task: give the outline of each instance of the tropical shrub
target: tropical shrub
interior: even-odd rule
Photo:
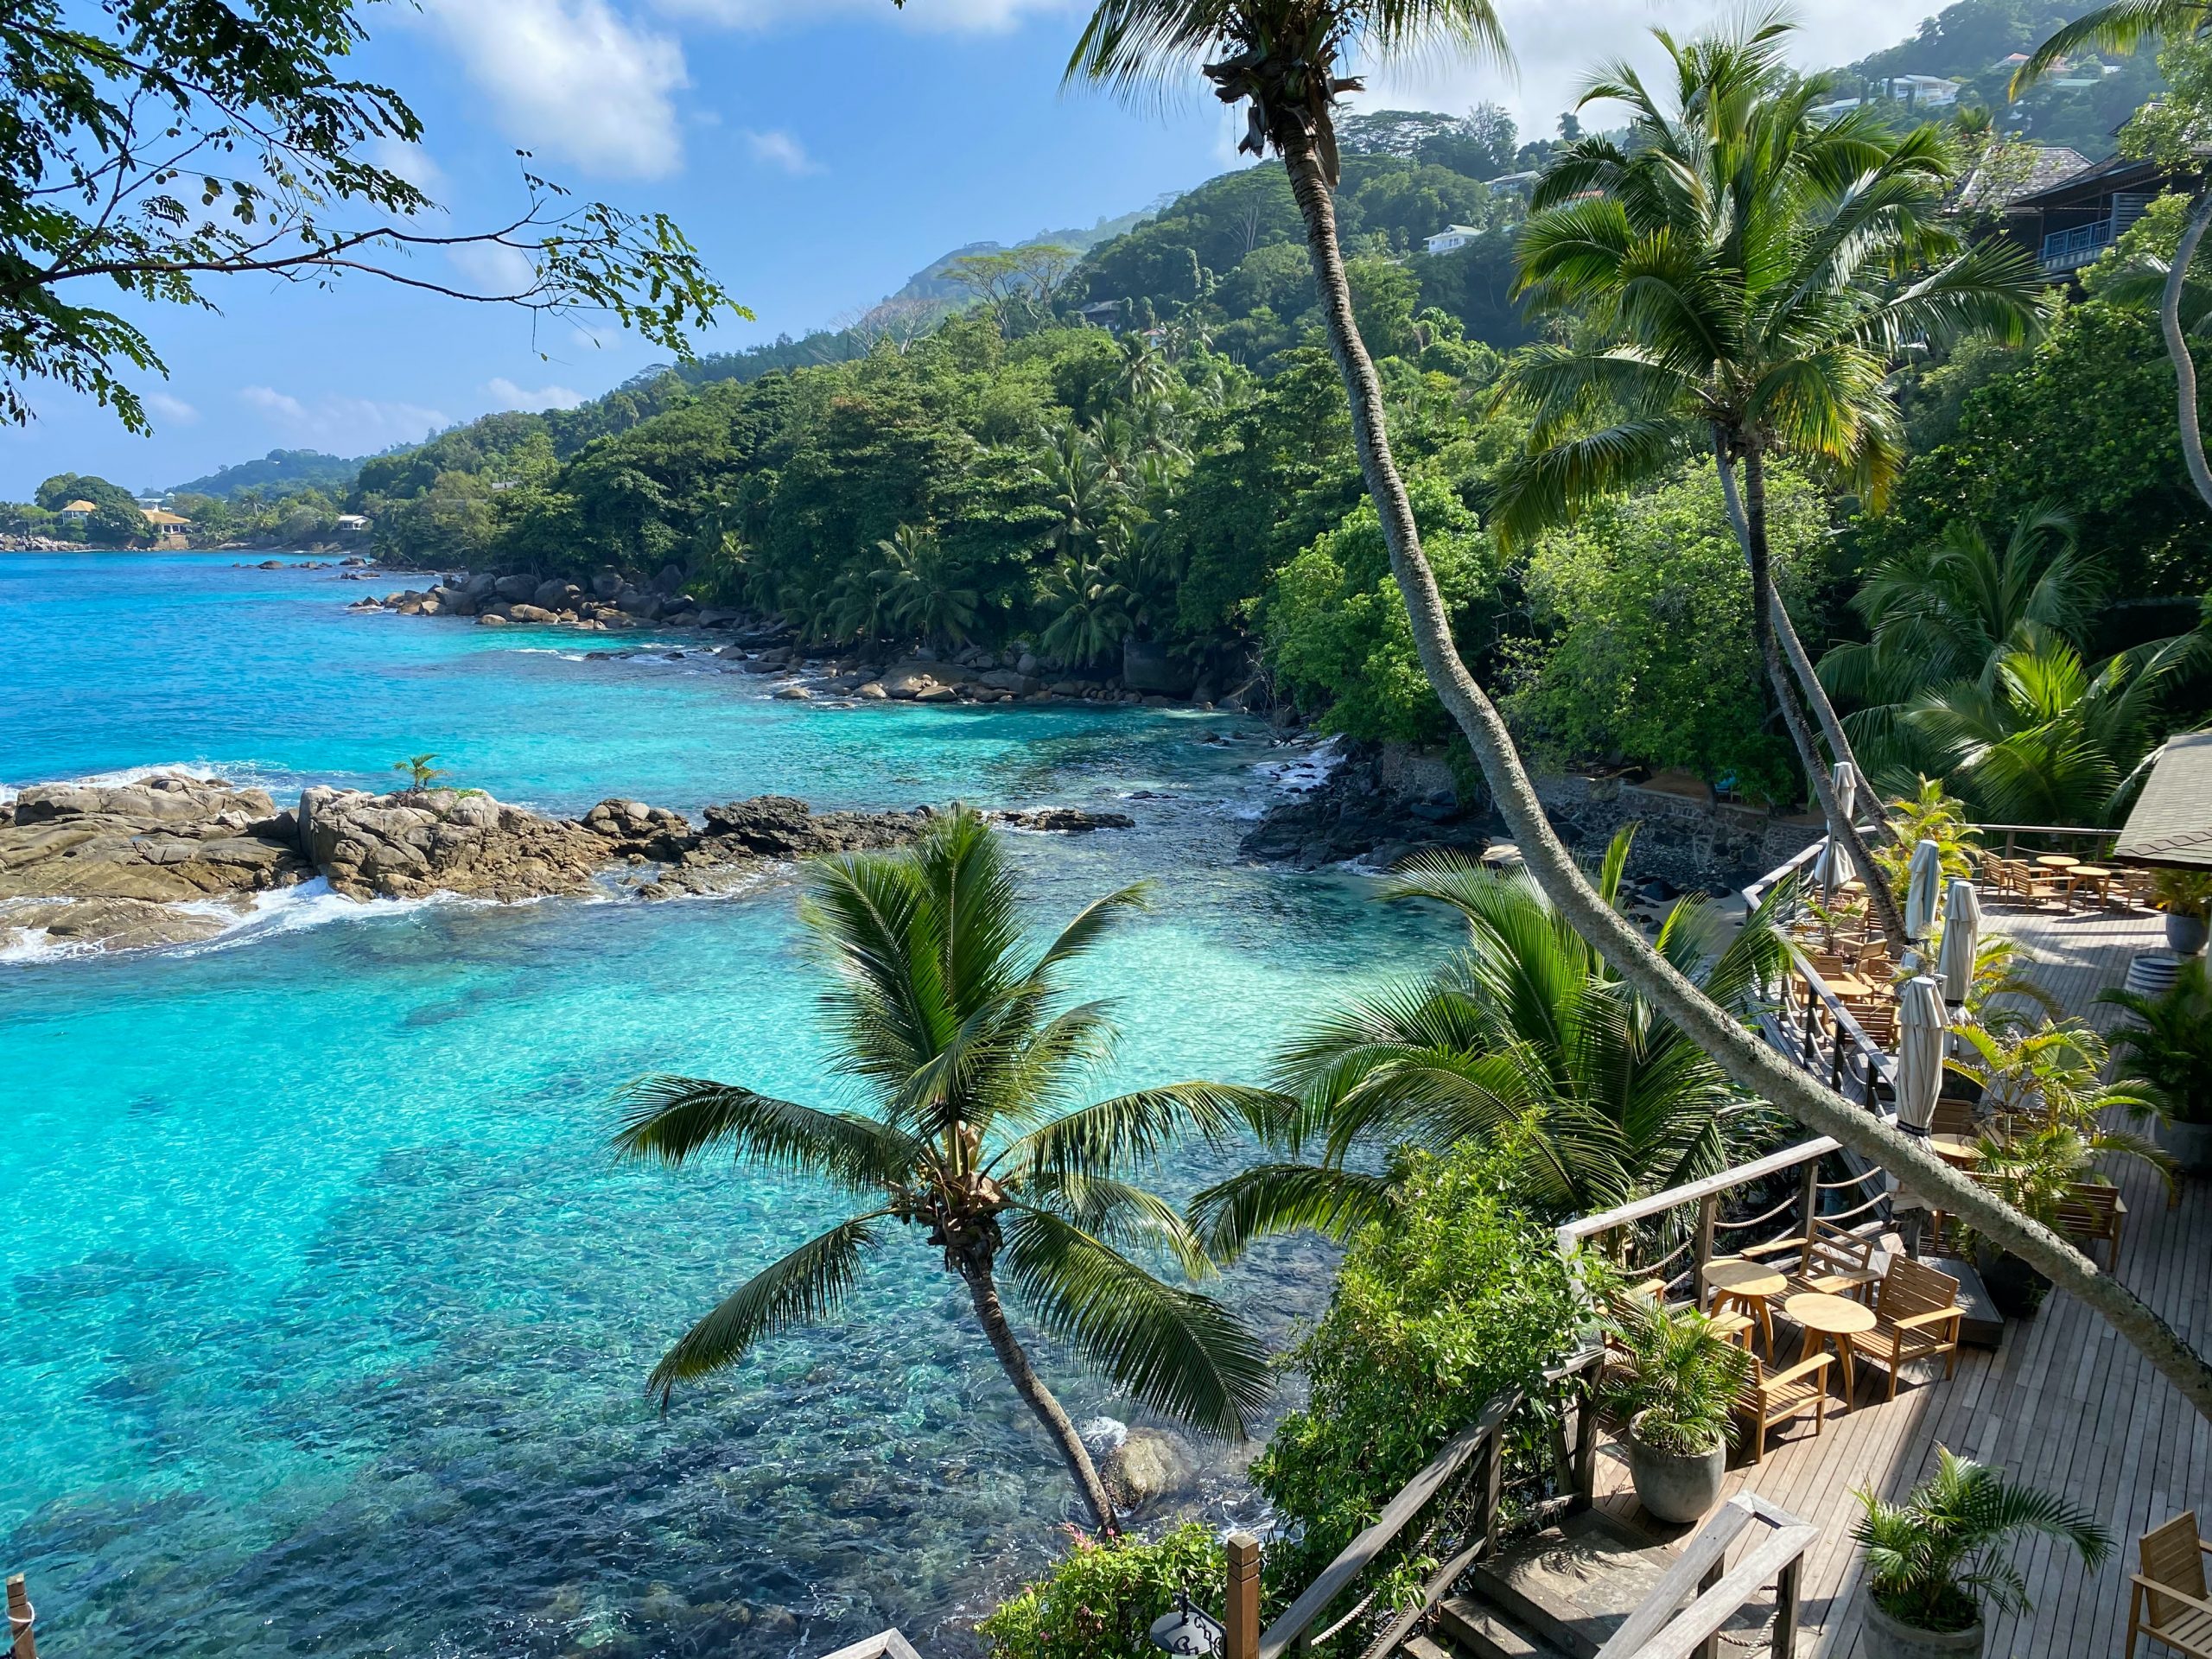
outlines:
[[[1374,506],[1363,500],[1333,529],[1318,537],[1277,575],[1263,610],[1268,652],[1281,686],[1325,728],[1358,738],[1427,744],[1443,740],[1451,727],[1420,666]],[[1418,476],[1409,482],[1414,512],[1457,633],[1470,640],[1495,593],[1497,575],[1490,544],[1480,537],[1475,518],[1441,480]]]
[[[992,1659],[1155,1659],[1146,1636],[1150,1624],[1173,1607],[1178,1591],[1189,1591],[1193,1604],[1219,1617],[1224,1574],[1222,1548],[1205,1525],[1192,1521],[1148,1541],[1129,1535],[1097,1539],[1077,1532],[1071,1550],[1043,1578],[1026,1586],[978,1624],[976,1629],[989,1643]]]
[[[1548,533],[1535,544],[1525,576],[1531,609],[1549,647],[1524,646],[1520,684],[1507,701],[1507,715],[1536,752],[1559,761],[1617,759],[1686,770],[1706,779],[1732,779],[1745,792],[1780,800],[1796,798],[1802,782],[1787,739],[1768,727],[1764,676],[1752,638],[1749,583],[1742,551],[1726,518],[1718,478],[1709,467],[1669,482],[1649,493],[1599,503],[1573,528]],[[1777,582],[1786,600],[1803,588],[1803,574],[1828,534],[1827,509],[1820,492],[1802,478],[1777,467],[1768,478],[1769,532]]]
[[[1508,1142],[1464,1142],[1441,1155],[1412,1152],[1396,1161],[1393,1211],[1357,1235],[1340,1268],[1327,1313],[1291,1356],[1311,1382],[1309,1404],[1283,1419],[1252,1471],[1255,1484],[1284,1519],[1289,1536],[1270,1547],[1270,1564],[1285,1583],[1305,1584],[1375,1518],[1380,1509],[1503,1388],[1532,1384],[1569,1349],[1579,1316],[1577,1299],[1551,1233],[1519,1205],[1513,1190],[1520,1158]]]
[[[1967,1630],[1979,1622],[1983,1602],[2012,1612],[2030,1611],[2025,1582],[2008,1548],[2017,1534],[2036,1533],[2070,1547],[2092,1570],[2111,1554],[2113,1541],[2088,1511],[2038,1490],[2008,1481],[2001,1471],[1939,1448],[1938,1471],[1897,1504],[1881,1500],[1868,1488],[1855,1492],[1865,1510],[1853,1535],[1865,1551],[1873,1599],[1891,1618],[1919,1630],[1940,1632]]]
[[[2099,1001],[2123,1007],[2132,1018],[2112,1033],[2112,1047],[2124,1057],[2127,1079],[2165,1122],[2212,1125],[2212,985],[2202,957],[2184,961],[2173,984],[2157,997],[2116,988],[2101,993]]]
[[[1696,1456],[1737,1437],[1734,1404],[1749,1372],[1751,1354],[1715,1335],[1712,1318],[1694,1309],[1671,1310],[1654,1297],[1625,1299],[1615,1323],[1622,1350],[1620,1361],[1609,1366],[1602,1392],[1603,1402],[1620,1422],[1633,1422],[1635,1436],[1652,1449],[1672,1455]]]

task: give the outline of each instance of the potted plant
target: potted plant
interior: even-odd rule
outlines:
[[[2113,1048],[2126,1056],[2129,1079],[2162,1122],[2164,1149],[2179,1169],[2192,1174],[2212,1173],[2212,986],[2203,958],[2185,960],[2172,986],[2157,997],[2122,989],[2105,990],[2098,1000],[2123,1007],[2133,1018],[2113,1033]]]
[[[1980,1655],[1984,1648],[1984,1605],[2017,1614],[2031,1611],[2023,1575],[2008,1550],[2017,1534],[2038,1533],[2075,1550],[2092,1571],[2113,1553],[2113,1540],[2088,1511],[2039,1490],[2008,1481],[2002,1471],[1938,1448],[1938,1470],[1897,1503],[1884,1502],[1866,1488],[1854,1493],[1865,1509],[1853,1535],[1865,1552],[1871,1594],[1859,1651],[1864,1659],[1949,1659]]]
[[[2093,1160],[2109,1153],[2143,1158],[2171,1176],[2171,1163],[2158,1150],[2135,1136],[2100,1129],[2084,1129],[2067,1122],[2045,1121],[2005,1135],[1986,1134],[1979,1142],[1975,1173],[2026,1217],[2057,1231],[2063,1207],[2074,1185],[2103,1180]],[[2051,1287],[2051,1281],[2026,1262],[1968,1229],[1962,1229],[1962,1243],[2000,1313],[2017,1319],[2034,1317]]]
[[[2153,902],[2166,913],[2165,931],[2169,947],[2185,959],[2204,951],[2208,937],[2208,918],[2212,918],[2212,872],[2162,868],[2153,880]]]
[[[1750,1355],[1714,1335],[1712,1320],[1694,1308],[1669,1309],[1655,1300],[1629,1301],[1617,1314],[1615,1331],[1620,1348],[1602,1384],[1601,1402],[1624,1427],[1623,1438],[1637,1497],[1648,1511],[1662,1520],[1685,1523],[1697,1521],[1717,1502],[1725,1471],[1726,1446],[1736,1437],[1735,1408],[1749,1373]]]

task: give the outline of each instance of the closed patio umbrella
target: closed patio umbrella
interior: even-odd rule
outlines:
[[[1832,894],[1847,876],[1848,859],[1834,836],[1830,836],[1824,840],[1811,868],[1811,880],[1824,894]]]
[[[1923,839],[1917,842],[1911,855],[1908,891],[1904,918],[1908,937],[1915,940],[1924,939],[1931,930],[1936,916],[1941,876],[1940,849],[1935,840]]]
[[[1969,879],[1954,877],[1948,883],[1943,933],[1938,952],[1936,972],[1942,982],[1944,1001],[1953,1005],[1963,1004],[1970,988],[1979,944],[1980,909],[1974,883]]]
[[[1847,821],[1854,816],[1858,779],[1855,769],[1849,761],[1839,761],[1832,767],[1832,782],[1840,813]]]
[[[1927,1137],[1942,1086],[1948,1023],[1938,982],[1932,976],[1920,976],[1907,981],[1900,990],[1897,1014],[1899,1035],[1895,1077],[1896,1100],[1899,1128],[1915,1137]],[[1907,1188],[1892,1193],[1892,1211],[1898,1217],[1909,1255],[1917,1255],[1922,1223],[1920,1216],[1902,1214],[1930,1208],[1926,1198]]]
[[[1899,993],[1897,1017],[1899,1032],[1896,1079],[1897,1105],[1900,1128],[1916,1135],[1927,1135],[1941,1089],[1948,1020],[1938,981],[1929,976],[1919,976],[1906,982]]]

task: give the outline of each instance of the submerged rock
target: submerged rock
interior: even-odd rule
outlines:
[[[1159,1501],[1188,1492],[1197,1484],[1199,1471],[1199,1459],[1192,1445],[1180,1434],[1156,1427],[1129,1428],[1122,1440],[1100,1463],[1099,1474],[1119,1507],[1137,1512]]]
[[[994,821],[1031,830],[1063,833],[1086,833],[1101,830],[1134,829],[1136,821],[1128,814],[1061,806],[1050,806],[1037,809],[1001,810],[988,815]]]

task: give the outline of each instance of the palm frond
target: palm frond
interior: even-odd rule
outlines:
[[[612,1142],[619,1156],[680,1166],[702,1153],[728,1149],[738,1162],[756,1168],[818,1175],[849,1187],[873,1187],[901,1179],[912,1167],[919,1149],[912,1137],[888,1125],[853,1115],[812,1108],[710,1080],[653,1074],[635,1083],[619,1098],[623,1120]]]
[[[1264,1236],[1310,1230],[1343,1243],[1370,1224],[1386,1218],[1393,1208],[1394,1185],[1388,1176],[1302,1163],[1253,1166],[1193,1195],[1188,1208],[1189,1223],[1209,1256],[1224,1266],[1240,1258],[1254,1241]]]
[[[1009,1143],[992,1161],[1012,1174],[1077,1172],[1103,1175],[1147,1161],[1187,1139],[1195,1138],[1211,1147],[1224,1146],[1246,1131],[1260,1135],[1291,1105],[1274,1091],[1196,1080],[1135,1091],[1071,1111]]]
[[[758,1341],[782,1332],[820,1322],[836,1312],[855,1280],[864,1257],[879,1242],[875,1226],[888,1212],[876,1211],[851,1218],[815,1237],[754,1275],[690,1328],[652,1371],[645,1388],[666,1403],[677,1382],[696,1377],[734,1363]]]
[[[1069,1343],[1091,1363],[1144,1404],[1209,1433],[1241,1440],[1251,1415],[1271,1396],[1273,1376],[1265,1348],[1244,1325],[1218,1304],[1198,1293],[1167,1285],[1097,1238],[1042,1209],[1020,1205],[1003,1213],[1005,1242],[998,1260],[1008,1287],[1052,1337]]]

